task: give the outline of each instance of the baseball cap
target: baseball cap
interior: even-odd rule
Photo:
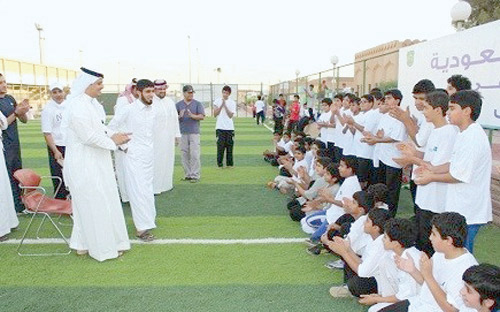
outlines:
[[[193,92],[193,93],[195,92],[192,86],[190,85],[184,85],[182,91],[185,92]]]
[[[64,90],[64,88],[62,84],[57,82],[54,83],[53,83],[49,86],[49,90],[52,91],[57,88],[58,89],[62,91]]]

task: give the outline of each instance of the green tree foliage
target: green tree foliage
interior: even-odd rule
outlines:
[[[465,23],[464,27],[469,28],[490,22],[500,19],[500,0],[468,0],[468,1],[472,8],[472,12],[469,20]]]

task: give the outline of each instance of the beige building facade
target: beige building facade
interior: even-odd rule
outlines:
[[[408,40],[400,41],[395,40],[357,53],[355,54],[354,75],[354,92],[360,95],[367,93],[371,88],[378,87],[384,89],[388,86],[396,86],[398,78],[399,52],[401,48],[422,42],[419,40]]]

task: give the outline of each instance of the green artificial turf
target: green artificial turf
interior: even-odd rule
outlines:
[[[342,271],[330,271],[322,265],[336,257],[326,254],[314,257],[305,253],[305,245],[301,243],[277,244],[190,245],[184,244],[154,245],[150,244],[133,244],[132,249],[120,258],[100,263],[87,256],[81,257],[74,255],[51,257],[19,257],[14,244],[0,244],[0,311],[367,311],[353,299],[332,299],[328,293],[328,287],[342,283]],[[257,127],[252,119],[238,118],[236,122],[235,153],[235,169],[216,169],[215,122],[213,118],[203,121],[201,141],[202,175],[201,182],[196,184],[180,181],[183,175],[178,151],[174,176],[174,189],[156,197],[157,222],[156,237],[164,239],[244,239],[267,238],[306,238],[298,223],[289,220],[286,208],[287,198],[277,192],[265,188],[265,184],[277,174],[277,170],[262,160],[261,152],[271,147],[271,132],[262,126]],[[49,174],[46,148],[41,135],[39,120],[19,125],[22,146],[23,166],[45,175]],[[489,226],[482,229],[477,237],[475,253],[479,261],[500,264],[499,227]],[[412,215],[411,200],[407,189],[401,192],[399,216],[408,217]],[[47,245],[26,245],[25,250],[38,252],[65,249],[63,244]],[[10,235],[19,239],[26,228],[29,218],[21,215],[19,228]],[[129,205],[125,204],[124,209],[130,237],[135,238]],[[42,237],[57,237],[47,223],[41,232]],[[63,233],[70,235],[71,225],[62,225]],[[50,180],[42,184],[51,191]],[[30,232],[32,238],[39,220]]]

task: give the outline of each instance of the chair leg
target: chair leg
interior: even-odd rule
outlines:
[[[67,255],[71,253],[71,249],[69,247],[69,242],[68,240],[61,231],[49,214],[45,213],[34,213],[22,237],[17,249],[18,256],[42,256],[63,255]],[[56,230],[62,238],[68,247],[68,252],[42,253],[21,253],[20,250],[26,237],[29,230],[37,214],[43,214],[43,218],[40,225],[37,230],[37,239],[40,239],[38,235],[42,225],[46,218],[50,221]]]

